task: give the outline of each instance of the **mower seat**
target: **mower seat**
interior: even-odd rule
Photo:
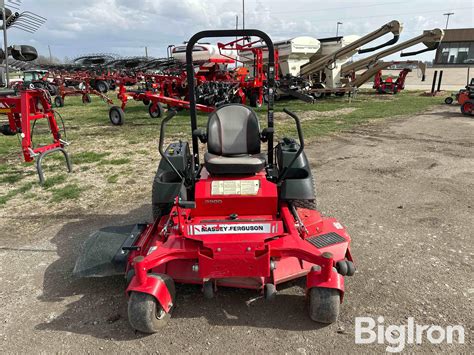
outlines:
[[[263,154],[260,154],[260,129],[258,117],[254,111],[248,107],[240,104],[229,104],[220,107],[210,114],[208,119],[207,136],[207,143],[208,151],[204,157],[206,170],[212,175],[250,175],[255,174],[262,170],[265,166],[266,160]]]

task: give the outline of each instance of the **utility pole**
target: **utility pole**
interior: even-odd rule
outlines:
[[[242,0],[242,29],[245,29],[245,0]]]
[[[2,13],[3,25],[4,48],[5,55],[4,62],[6,77],[6,87],[10,86],[9,85],[9,76],[8,55],[7,34],[7,22],[6,15],[5,2],[4,0],[0,0],[1,9]]]
[[[146,45],[145,48],[145,56],[148,60],[148,50]]]
[[[53,65],[53,61],[51,49],[50,45],[48,45],[49,55],[51,65],[52,63]]]
[[[339,30],[339,26],[343,24],[343,23],[338,21],[337,23],[336,36],[337,38],[338,36]]]
[[[445,13],[442,15],[447,16],[446,25],[445,29],[449,28],[448,27],[449,19],[451,15],[454,15],[454,12],[447,12],[449,13]]]

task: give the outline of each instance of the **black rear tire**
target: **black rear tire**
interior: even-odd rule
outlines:
[[[116,106],[112,106],[109,110],[109,118],[112,124],[115,125],[119,126],[123,125],[125,116],[124,112],[120,107]]]
[[[461,113],[464,115],[470,115],[470,116],[474,115],[474,100],[468,100],[461,105]]]
[[[100,92],[101,93],[105,93],[109,90],[109,86],[108,86],[107,82],[100,80],[96,82],[95,85],[96,90]]]
[[[339,314],[340,306],[340,294],[339,290],[335,289],[315,287],[310,289],[309,296],[309,316],[313,321],[327,324],[334,323],[337,319]]]

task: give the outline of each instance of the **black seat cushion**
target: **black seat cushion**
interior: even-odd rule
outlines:
[[[205,166],[209,173],[216,175],[224,175],[228,174],[241,175],[246,175],[255,174],[262,170],[265,166],[266,162],[265,158],[263,154],[251,155],[243,155],[228,157],[216,155],[209,153],[205,153]]]
[[[265,160],[264,156],[260,154],[260,129],[258,117],[254,111],[248,107],[240,104],[229,104],[220,107],[209,115],[207,132],[208,140],[208,153],[205,154],[205,165],[208,171],[212,174],[254,174],[263,169],[265,165]]]

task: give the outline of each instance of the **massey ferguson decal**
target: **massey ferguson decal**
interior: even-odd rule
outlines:
[[[236,224],[209,224],[189,225],[189,234],[192,235],[217,234],[248,234],[271,233],[278,233],[278,224],[266,223],[240,224],[234,223]]]

